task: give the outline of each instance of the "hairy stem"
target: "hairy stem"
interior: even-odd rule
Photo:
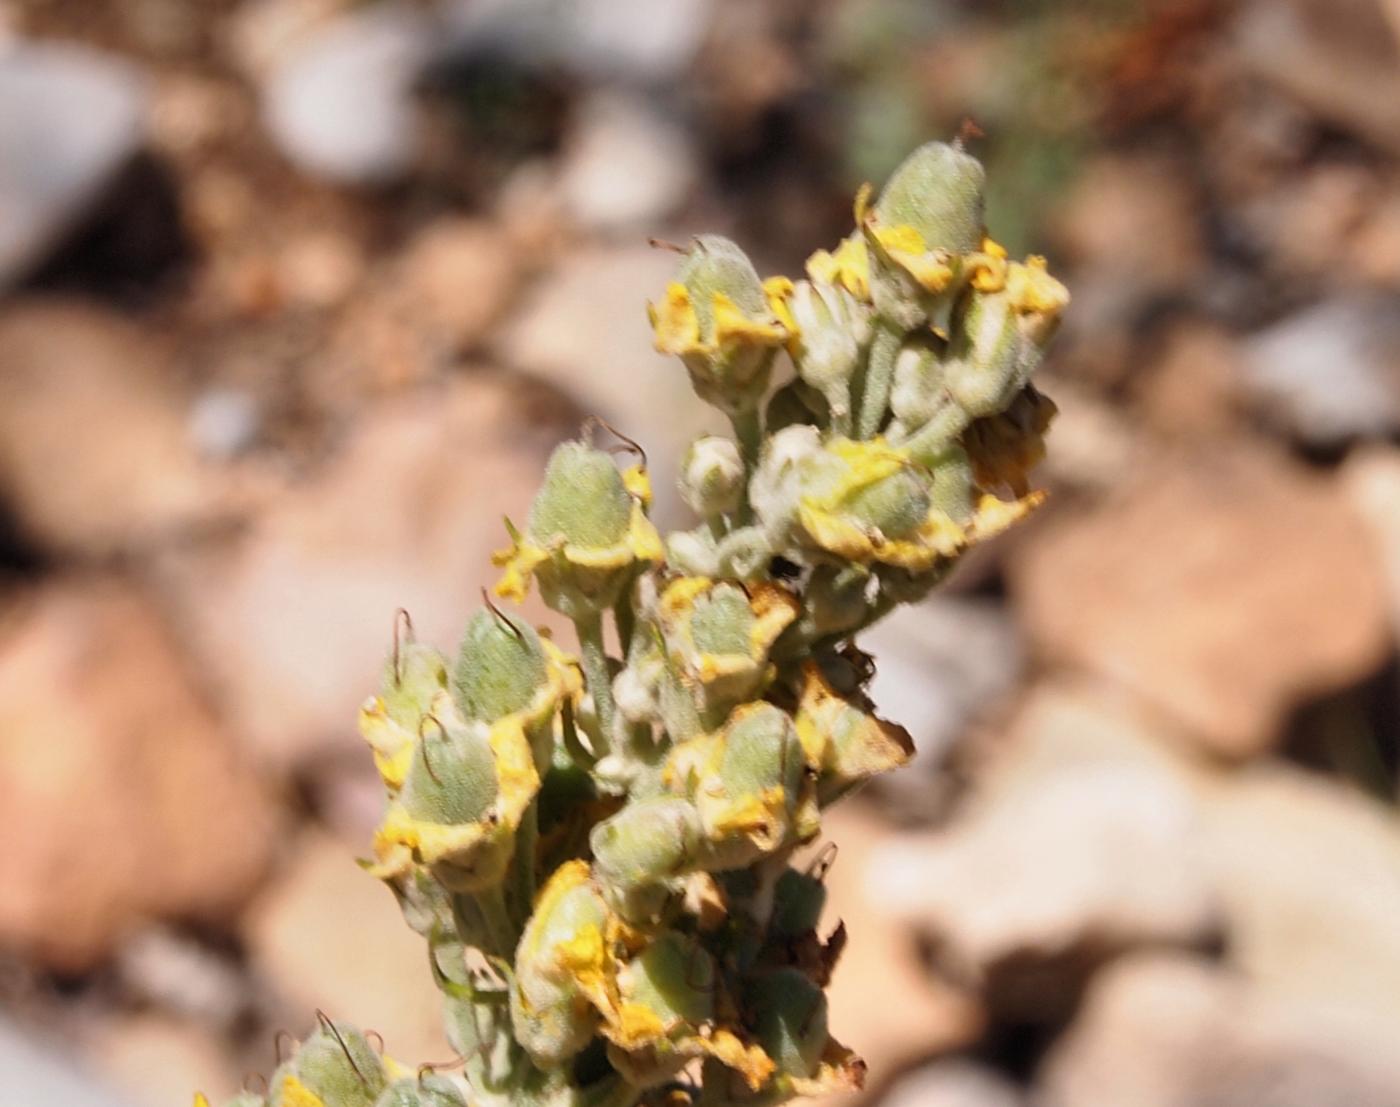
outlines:
[[[902,332],[887,320],[876,319],[868,357],[863,391],[860,397],[858,417],[856,425],[856,438],[869,439],[878,431],[886,413],[893,382],[895,364],[903,338]]]
[[[598,756],[605,756],[609,751],[614,731],[615,707],[611,683],[611,674],[606,653],[601,615],[594,613],[574,620],[580,648],[582,665],[588,689],[592,697],[599,724],[601,749],[594,750]]]

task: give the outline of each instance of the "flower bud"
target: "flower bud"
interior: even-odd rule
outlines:
[[[792,425],[770,436],[764,446],[757,469],[750,486],[751,503],[760,520],[769,543],[775,552],[788,547],[792,541],[802,494],[804,477],[820,459],[823,452],[820,432],[815,426]]]
[[[678,797],[658,797],[630,802],[621,811],[595,826],[590,836],[596,878],[611,906],[623,917],[637,921],[658,910],[672,890],[668,884],[689,870],[698,852],[700,833],[698,813],[690,802]]]
[[[680,356],[690,374],[694,388],[701,398],[731,414],[754,409],[767,390],[771,368],[777,349],[786,343],[791,332],[773,302],[787,286],[784,281],[762,282],[749,259],[735,243],[718,236],[697,237],[663,303],[649,305],[649,315],[655,331],[657,350]]]
[[[979,163],[956,146],[933,142],[917,150],[897,169],[873,209],[867,209],[867,192],[857,196],[856,216],[869,248],[871,298],[877,313],[906,332],[927,324],[944,335],[959,289],[973,271],[979,272],[986,259],[980,253],[970,258],[982,241],[984,173]]]
[[[432,1074],[425,1074],[419,1077],[405,1078],[396,1081],[387,1088],[376,1102],[374,1107],[466,1107],[465,1101],[454,1085],[446,1078]]]
[[[867,309],[850,293],[837,285],[800,280],[786,302],[797,332],[790,348],[800,378],[824,397],[834,420],[843,426],[850,415],[850,380],[861,361],[862,349],[871,336]]]
[[[793,595],[772,583],[757,583],[746,590],[731,582],[713,582],[704,578],[681,577],[670,583],[660,597],[657,615],[669,655],[682,674],[682,684],[694,694],[698,714],[718,725],[734,705],[755,695],[769,676],[768,652],[775,640],[797,615],[801,606]]]
[[[650,493],[643,470],[620,474],[609,455],[579,441],[561,444],[550,457],[543,484],[532,506],[528,531],[524,536],[512,531],[513,545],[492,558],[507,570],[496,586],[496,593],[522,601],[532,575],[539,578],[542,597],[549,606],[571,618],[591,616],[616,602],[637,565],[664,559],[660,538],[644,511]]]
[[[816,813],[806,779],[802,752],[792,720],[779,708],[763,702],[740,705],[720,732],[698,738],[674,748],[666,775],[671,784],[689,796],[698,809],[706,847],[702,866],[710,872],[745,866],[787,844],[799,843],[817,832]]]
[[[708,435],[697,439],[690,445],[683,459],[680,480],[680,491],[683,499],[697,514],[706,519],[737,511],[742,501],[746,477],[745,468],[736,444],[730,438]]]
[[[758,1047],[745,1045],[730,1028],[715,1025],[718,985],[715,959],[692,938],[669,930],[659,935],[619,971],[617,1004],[606,1012],[602,1032],[609,1041],[608,1059],[633,1087],[653,1087],[672,1079],[695,1058],[712,1057],[740,1074],[753,1092],[762,1087],[773,1071],[773,1064]]]
[[[361,1032],[347,1023],[326,1021],[314,1034],[299,1045],[295,1053],[276,1070],[271,1081],[270,1107],[372,1107],[387,1084],[384,1063]]]
[[[513,1035],[542,1069],[557,1069],[591,1041],[600,1019],[595,1002],[609,975],[606,937],[610,912],[590,878],[588,864],[575,860],[560,867],[543,888],[515,953],[515,980],[510,1001]]]
[[[876,562],[928,569],[941,555],[952,552],[931,515],[931,479],[927,470],[913,463],[905,453],[884,443],[881,439],[861,442],[839,439],[827,444],[822,456],[809,464],[801,482],[797,516],[799,526],[794,537],[801,543],[860,565]]]

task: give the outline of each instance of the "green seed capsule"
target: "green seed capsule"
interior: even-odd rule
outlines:
[[[754,1008],[754,1031],[758,1042],[776,1065],[778,1073],[788,1077],[809,1078],[814,1075],[829,1041],[826,998],[818,986],[797,969],[780,969],[755,981],[750,991],[750,1002]]]
[[[984,205],[985,171],[980,162],[957,146],[939,142],[929,142],[909,155],[887,182],[874,209],[880,223],[887,226],[909,225],[918,231],[927,250],[944,250],[956,255],[971,252],[980,245],[985,220]]]
[[[317,1032],[300,1044],[295,1054],[274,1073],[269,1107],[303,1107],[307,1091],[330,1107],[371,1107],[385,1088],[387,1080],[382,1061],[363,1034],[348,1023],[327,1021]]]
[[[452,674],[452,689],[457,706],[466,720],[490,723],[506,715],[527,709],[548,682],[546,657],[537,632],[526,620],[514,615],[483,610],[477,612],[468,623]]]
[[[531,536],[539,545],[548,546],[559,541],[582,547],[611,547],[623,541],[628,531],[633,501],[611,456],[575,440],[561,444],[550,457],[542,485],[532,505],[529,528]]]

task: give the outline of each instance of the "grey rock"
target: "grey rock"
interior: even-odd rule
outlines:
[[[879,1107],[1021,1107],[1024,1100],[1018,1088],[1004,1077],[975,1062],[959,1059],[950,1059],[933,1062],[899,1078],[879,1101]]]
[[[1400,428],[1400,296],[1359,294],[1329,300],[1289,317],[1256,335],[1246,346],[1243,370],[1245,383],[1264,407],[1300,439],[1312,445],[1327,446],[1357,438],[1385,436]]]
[[[14,41],[0,45],[0,288],[21,278],[99,201],[105,188],[142,145],[145,132],[146,93],[139,75],[129,66],[109,56],[75,46]]]
[[[448,9],[455,37],[462,45],[493,44],[542,65],[561,65],[590,77],[657,81],[676,76],[689,64],[702,42],[709,25],[711,0],[550,0],[454,0]]]
[[[0,1071],[4,1071],[5,1101],[18,1107],[43,1104],[62,1104],[66,1107],[130,1107],[124,1101],[75,1069],[71,1062],[31,1041],[9,1022],[0,1019]]]
[[[396,5],[374,5],[324,23],[291,48],[270,73],[263,88],[262,107],[265,122],[282,152],[301,170],[332,183],[350,185],[379,185],[402,176],[411,166],[418,149],[417,121],[412,86],[435,48],[434,24],[424,13]]]

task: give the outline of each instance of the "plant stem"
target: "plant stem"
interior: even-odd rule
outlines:
[[[870,439],[878,431],[885,415],[892,387],[895,365],[903,338],[902,332],[887,320],[880,318],[875,321],[865,377],[863,392],[860,397],[856,433],[857,439]]]
[[[754,408],[730,413],[730,419],[746,470],[750,472],[757,464],[762,441],[761,421],[758,409]]]
[[[597,612],[574,619],[580,649],[582,665],[588,689],[591,694],[599,725],[601,749],[595,751],[600,758],[609,752],[613,736],[615,708],[611,684],[611,674],[606,653],[601,615]]]

